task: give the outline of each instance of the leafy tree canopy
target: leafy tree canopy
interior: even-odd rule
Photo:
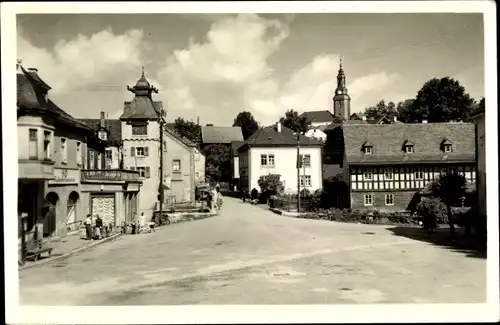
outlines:
[[[298,114],[295,110],[291,109],[287,111],[286,110],[285,116],[280,119],[280,121],[283,125],[284,126],[291,129],[296,132],[305,133],[309,129],[310,123],[305,117],[306,116],[301,117],[300,118]]]
[[[394,119],[394,117],[398,115],[397,109],[395,103],[391,101],[387,103],[383,100],[382,99],[379,103],[374,106],[367,107],[365,110],[364,114],[368,120],[377,120],[385,116],[390,120]]]
[[[240,126],[242,130],[244,140],[246,140],[255,132],[259,129],[259,126],[257,122],[251,113],[247,111],[243,111],[238,114],[234,120],[233,125],[234,126]]]
[[[174,122],[174,131],[181,135],[182,136],[193,142],[197,142],[201,141],[201,127],[197,124],[191,121],[184,120],[183,118],[179,117]]]
[[[414,114],[413,119],[425,118],[430,122],[443,122],[463,120],[468,121],[473,107],[474,101],[469,94],[465,92],[465,89],[456,79],[445,77],[440,79],[434,78],[426,82],[417,94],[415,101]]]
[[[218,182],[231,180],[231,150],[229,145],[223,144],[215,144],[209,146],[205,148],[204,152],[206,157],[205,163],[206,169],[206,175],[214,181],[218,181]]]
[[[476,103],[465,90],[465,88],[455,79],[448,77],[442,78],[434,78],[426,82],[418,92],[415,98],[405,100],[395,104],[391,102],[387,103],[383,100],[374,106],[366,107],[365,114],[368,119],[376,119],[385,115],[392,120],[395,116],[401,121],[405,123],[419,123],[425,120],[431,122],[469,121],[472,110],[479,105],[484,105],[484,99]]]
[[[259,187],[261,188],[261,192],[266,191],[267,191],[273,194],[279,194],[283,192],[284,192],[284,188],[283,183],[280,179],[281,175],[275,174],[268,174],[270,175],[266,175],[259,177],[258,182]]]

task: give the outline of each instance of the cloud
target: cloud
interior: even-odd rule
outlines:
[[[171,120],[179,116],[190,119],[199,116],[202,123],[229,124],[239,111],[250,110],[263,125],[274,122],[288,109],[293,108],[299,111],[331,108],[338,67],[338,54],[319,55],[289,74],[284,76],[270,64],[272,56],[284,56],[289,54],[280,52],[283,42],[289,38],[294,15],[285,15],[278,18],[251,14],[219,16],[212,24],[204,39],[198,42],[190,40],[188,46],[150,58],[153,44],[145,41],[142,29],[132,29],[118,36],[109,28],[89,36],[79,35],[69,40],[60,40],[51,48],[34,47],[21,33],[18,38],[18,52],[26,67],[36,67],[40,69],[40,74],[53,88],[50,95],[63,108],[76,117],[98,117],[100,109],[108,112],[111,119],[121,116],[124,101],[131,99],[132,94],[126,91],[125,84],[133,85],[139,76],[142,62],[154,62],[146,72],[147,79],[161,91],[154,99],[162,100],[167,110],[167,118]],[[392,83],[397,79],[397,75],[384,73],[368,73],[363,76],[347,81],[354,111],[358,111],[377,102]]]

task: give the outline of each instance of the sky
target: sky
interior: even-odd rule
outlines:
[[[146,78],[159,90],[153,100],[161,100],[167,111],[167,121],[173,121],[178,117],[195,121],[199,116],[200,124],[231,125],[238,112],[249,110],[262,125],[273,123],[290,108],[301,112],[315,110],[331,110],[340,55],[346,75],[352,112],[360,112],[382,100],[395,102],[413,97],[427,80],[449,76],[458,80],[472,97],[478,100],[484,96],[484,39],[482,14],[466,13],[412,13],[370,14],[327,13],[323,14],[74,14],[25,14],[17,16],[17,54],[24,68],[37,68],[41,77],[52,87],[48,97],[76,118],[98,118],[102,110],[111,118],[117,118],[122,114],[124,101],[131,101],[134,95],[125,88],[136,84],[144,65]]]

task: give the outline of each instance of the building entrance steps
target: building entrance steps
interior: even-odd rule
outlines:
[[[86,240],[86,236],[85,229],[81,229],[62,237],[45,238],[42,245],[53,248],[51,257],[46,258],[42,257],[36,262],[28,260],[24,265],[19,267],[20,270],[52,262],[64,258],[105,242],[112,240],[121,234],[121,227],[115,227],[109,235],[108,237],[98,240]]]

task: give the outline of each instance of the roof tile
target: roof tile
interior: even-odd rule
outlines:
[[[205,126],[201,128],[202,134],[202,140],[204,144],[214,144],[218,143],[225,144],[229,144],[233,141],[243,141],[243,137],[241,127],[237,126],[238,127],[231,127],[209,126]]]
[[[343,125],[343,131],[346,157],[349,164],[415,163],[439,163],[462,162],[475,162],[475,132],[473,123],[431,123],[415,124],[349,125]],[[453,152],[443,152],[441,144],[445,138],[454,144]],[[362,144],[369,140],[373,145],[373,154],[363,154],[362,149]],[[402,150],[404,142],[408,140],[414,144],[414,153],[406,153]]]

